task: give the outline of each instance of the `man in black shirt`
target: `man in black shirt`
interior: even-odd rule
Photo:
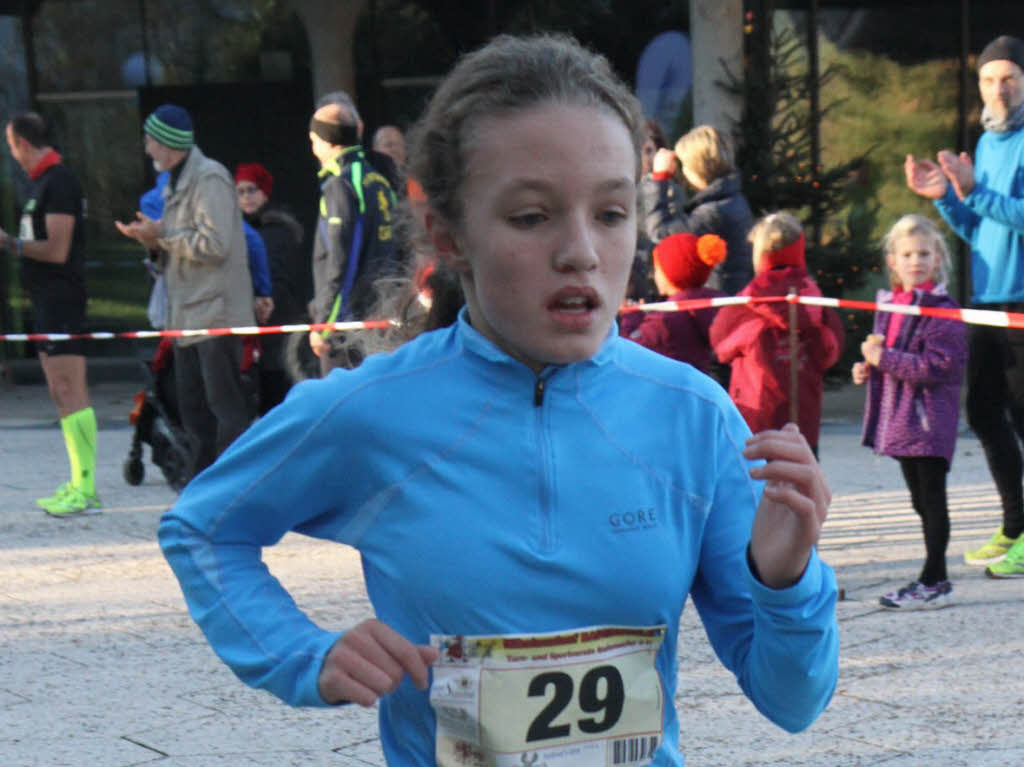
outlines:
[[[6,126],[6,139],[13,158],[28,174],[31,184],[16,238],[0,229],[0,245],[20,261],[22,285],[33,305],[35,332],[76,334],[84,331],[86,300],[84,269],[83,193],[76,179],[50,144],[45,120],[35,112],[15,116]],[[97,421],[88,396],[85,359],[81,340],[39,342],[38,354],[50,393],[57,408],[71,466],[71,478],[50,497],[38,499],[36,503],[52,515],[63,516],[100,508],[95,486]]]

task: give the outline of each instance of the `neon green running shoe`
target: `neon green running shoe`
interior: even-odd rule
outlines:
[[[1013,545],[1024,539],[1024,535],[1012,538],[1003,535],[1003,528],[1001,527],[994,533],[987,543],[976,549],[965,551],[964,560],[966,564],[975,565],[989,565],[1002,560]]]
[[[101,506],[100,499],[96,495],[88,496],[76,488],[72,488],[59,499],[43,507],[46,512],[53,516],[64,517],[84,513],[97,513]]]
[[[73,484],[69,481],[58,487],[52,496],[37,499],[35,502],[38,506],[44,509],[53,504],[59,501],[73,489]]]
[[[1001,560],[993,563],[986,568],[986,573],[988,577],[999,579],[1010,578],[1024,578],[1024,535],[1021,535]]]

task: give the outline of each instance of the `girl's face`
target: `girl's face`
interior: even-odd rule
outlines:
[[[909,290],[926,282],[937,282],[940,272],[941,256],[930,239],[921,235],[908,235],[897,241],[894,249],[887,255],[887,265],[897,281],[901,283],[904,290]]]
[[[656,288],[661,296],[668,297],[679,291],[674,286],[669,280],[656,260],[653,262],[653,277]]]
[[[605,109],[549,103],[501,116],[482,119],[472,131],[467,145],[466,176],[459,191],[463,212],[462,221],[453,227],[431,211],[427,225],[436,248],[461,275],[472,326],[510,355],[538,372],[549,364],[565,364],[590,358],[601,347],[623,298],[636,243],[636,152],[625,124]]]

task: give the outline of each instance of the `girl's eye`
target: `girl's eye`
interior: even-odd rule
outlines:
[[[598,218],[601,222],[607,225],[612,226],[619,224],[627,219],[627,215],[624,211],[617,209],[611,209],[600,212]]]
[[[521,228],[531,228],[539,225],[545,221],[545,217],[542,213],[536,212],[531,212],[514,215],[508,217],[508,221],[514,226]]]

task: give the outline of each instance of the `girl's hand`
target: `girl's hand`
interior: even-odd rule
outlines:
[[[877,334],[870,334],[861,345],[861,353],[867,363],[872,366],[877,367],[880,363],[883,347],[884,336]]]
[[[864,361],[854,363],[852,370],[852,380],[855,385],[862,385],[868,380],[869,374],[869,366]]]
[[[750,477],[767,482],[754,520],[750,544],[750,554],[761,582],[771,588],[780,589],[792,586],[802,577],[812,550],[818,541],[831,499],[831,494],[822,471],[810,448],[795,424],[789,422],[782,429],[761,432],[749,438],[743,455],[750,460],[762,459],[768,462],[750,469]]]
[[[675,153],[670,149],[666,148],[659,148],[652,161],[652,173],[672,173],[675,171],[677,160]]]
[[[376,619],[368,619],[348,631],[331,647],[318,677],[318,690],[325,703],[353,702],[366,707],[372,706],[379,698],[396,690],[407,673],[419,689],[425,690],[429,683],[429,665],[436,661],[439,654],[437,648],[412,644],[384,623]]]

